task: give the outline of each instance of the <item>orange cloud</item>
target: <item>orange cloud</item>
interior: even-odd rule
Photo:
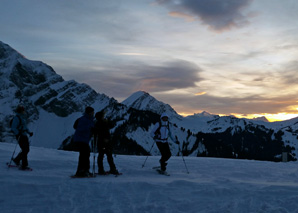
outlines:
[[[181,12],[173,11],[174,12],[169,12],[169,14],[170,16],[175,17],[182,18],[190,22],[195,20],[196,19],[192,16]]]
[[[206,94],[206,92],[198,92],[200,93],[195,93],[195,96],[198,96]]]

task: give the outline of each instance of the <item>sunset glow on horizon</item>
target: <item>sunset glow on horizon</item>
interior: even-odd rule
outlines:
[[[30,60],[42,61],[50,66],[66,80],[75,80],[80,83],[86,83],[99,93],[103,93],[121,102],[137,91],[146,91],[158,100],[170,105],[180,114],[184,116],[204,111],[219,115],[234,115],[238,117],[252,118],[265,116],[270,122],[292,119],[298,116],[298,45],[298,1],[262,0],[161,0],[101,1],[85,0],[84,6],[68,1],[59,1],[11,0],[1,2],[0,13],[1,34],[0,40],[14,48]]]
[[[298,117],[298,114],[293,114],[280,113],[276,114],[262,114],[264,115],[257,114],[247,115],[233,114],[231,115],[238,118],[256,119],[257,118],[266,117],[266,118],[269,122],[273,122],[289,120]],[[184,117],[190,116],[195,114],[185,113],[177,113]],[[232,116],[230,115],[220,114],[219,115],[220,117],[227,116]]]

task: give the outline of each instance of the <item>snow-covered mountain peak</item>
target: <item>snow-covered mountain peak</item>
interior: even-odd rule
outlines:
[[[54,142],[60,144],[63,139],[68,136],[69,132],[57,124],[57,128],[50,127],[46,126],[42,127],[41,123],[49,123],[48,120],[54,120],[55,116],[61,124],[61,120],[69,125],[73,124],[73,119],[72,115],[83,112],[85,107],[89,105],[94,107],[98,111],[115,101],[104,95],[99,94],[89,86],[85,84],[80,84],[73,80],[66,81],[52,69],[53,68],[42,62],[29,60],[8,45],[1,42],[0,45],[0,103],[1,107],[0,118],[0,130],[1,128],[0,138],[4,141],[8,138],[10,133],[8,127],[5,122],[11,118],[9,117],[15,113],[13,111],[19,103],[25,106],[28,114],[29,123],[38,125],[38,132],[48,132],[41,136],[43,145],[46,146],[49,142],[53,143],[53,140],[47,142],[46,138],[48,134],[57,134],[57,138]],[[63,135],[58,133],[63,131]],[[39,133],[34,134],[39,136]]]
[[[264,116],[260,116],[262,117],[257,117],[253,118],[253,120],[258,121],[260,121],[269,122],[267,118]]]
[[[0,67],[1,75],[8,75],[10,74],[13,67],[17,62],[18,64],[18,60],[26,58],[8,45],[0,41]]]
[[[138,91],[136,92],[131,95],[121,103],[129,107],[133,105],[134,105],[134,103],[140,99],[144,99],[149,96],[149,93],[148,93],[144,91]]]
[[[194,115],[188,116],[187,117],[202,118],[207,118],[214,119],[219,117],[219,115],[215,115],[210,113],[206,111],[204,111],[200,113],[195,113]]]
[[[127,106],[138,110],[146,110],[159,114],[163,114],[161,113],[166,112],[168,113],[170,117],[174,117],[178,118],[182,117],[177,114],[177,113],[171,106],[160,101],[159,101],[152,96],[148,93],[143,91],[138,91],[134,93],[129,97],[121,103]]]
[[[5,59],[12,56],[13,53],[15,55],[13,56],[21,57],[25,57],[23,56],[15,50],[8,45],[0,41],[0,56],[1,60]]]

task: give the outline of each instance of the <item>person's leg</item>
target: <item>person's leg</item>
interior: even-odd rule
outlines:
[[[90,165],[90,148],[88,144],[82,142],[78,142],[78,146],[80,154],[79,155],[79,160],[78,165],[77,172],[76,174],[80,176],[84,176],[88,174],[89,173]]]
[[[101,174],[105,174],[103,163],[104,155],[104,150],[103,152],[102,148],[98,148],[98,156],[97,160],[98,168],[98,173]]]
[[[21,151],[17,156],[17,157],[12,160],[18,165],[20,164],[20,161],[22,161],[22,168],[26,168],[28,165],[28,161],[27,156],[29,152],[29,141],[27,136],[21,135],[18,142],[21,149]]]
[[[106,154],[108,163],[110,168],[110,172],[112,173],[116,173],[114,174],[118,173],[118,172],[115,165],[112,154],[112,151],[108,149],[106,149]]]
[[[160,151],[161,155],[160,163],[161,167],[161,170],[165,171],[166,169],[166,167],[167,163],[166,163],[171,156],[171,154],[170,150],[169,145],[168,143],[156,142],[157,145]]]

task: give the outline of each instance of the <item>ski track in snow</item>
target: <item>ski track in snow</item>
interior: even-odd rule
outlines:
[[[31,147],[28,159],[33,171],[21,171],[16,168],[7,168],[5,164],[9,160],[16,144],[0,143],[0,184],[1,188],[0,201],[0,208],[2,213],[47,212],[72,212],[77,213],[84,212],[131,213],[148,212],[177,213],[181,212],[236,213],[298,212],[298,162],[279,163],[243,160],[185,157],[190,174],[187,174],[181,157],[173,157],[169,160],[168,171],[172,176],[159,175],[152,167],[158,165],[159,156],[150,156],[144,168],[142,166],[146,156],[133,156],[117,155],[114,159],[118,169],[124,175],[116,177],[112,175],[81,179],[71,179],[70,175],[75,174],[78,157],[78,153],[74,152],[59,151],[54,149]],[[90,154],[91,168],[93,161],[93,153]],[[106,159],[104,159],[105,170],[108,170]]]

